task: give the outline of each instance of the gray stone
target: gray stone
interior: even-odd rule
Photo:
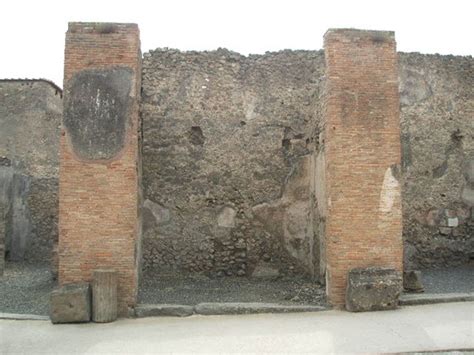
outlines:
[[[421,271],[417,270],[408,270],[403,273],[403,287],[405,291],[412,292],[423,292],[424,288],[421,277]]]
[[[398,299],[402,289],[402,273],[393,269],[374,267],[369,268],[357,268],[349,271],[347,280],[346,299],[346,309],[353,312],[372,311],[394,309],[398,307]]]
[[[76,284],[69,284],[59,287],[52,291],[50,302],[50,315],[52,323],[66,323],[89,322],[91,318],[91,291],[89,283],[78,283]]]
[[[463,171],[465,179],[466,180],[468,184],[470,184],[474,185],[474,158],[470,158],[472,159],[468,159],[464,167]]]
[[[217,217],[217,222],[218,226],[222,227],[231,228],[235,226],[235,222],[236,212],[233,208],[229,207],[224,207]]]
[[[452,228],[446,227],[439,227],[439,233],[442,235],[448,236],[451,235],[452,231]]]
[[[139,318],[146,317],[170,316],[175,317],[185,317],[190,316],[194,314],[194,307],[189,305],[169,304],[138,304],[135,309],[135,316]]]
[[[160,225],[170,221],[171,218],[170,214],[170,210],[150,200],[146,199],[143,204],[143,207],[149,210],[152,215],[153,215],[156,225]]]
[[[267,263],[261,262],[256,267],[252,273],[251,277],[258,278],[275,278],[279,276],[280,275],[279,271]]]
[[[92,321],[100,323],[112,322],[117,319],[118,311],[118,300],[117,296],[118,282],[118,276],[115,270],[97,269],[93,271],[92,290]]]
[[[462,191],[462,197],[461,195],[462,200],[466,205],[470,206],[474,206],[474,189],[470,188],[469,186],[465,186]]]
[[[241,302],[232,303],[201,303],[195,306],[194,309],[196,314],[207,315],[243,314],[270,313],[281,313],[304,312],[315,312],[325,310],[326,308],[320,306],[304,305],[286,305],[267,303],[250,303]]]

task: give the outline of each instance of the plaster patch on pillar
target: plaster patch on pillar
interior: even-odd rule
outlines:
[[[379,208],[380,217],[379,224],[379,228],[384,228],[394,220],[397,220],[400,216],[399,203],[400,205],[400,185],[398,181],[393,174],[393,170],[390,166],[385,173],[381,191],[380,193]]]
[[[83,70],[75,74],[66,84],[64,99],[64,124],[74,153],[80,158],[86,160],[106,160],[114,158],[124,148],[128,122],[127,118],[131,100],[130,96],[133,79],[133,70],[123,67],[108,69]]]
[[[390,213],[392,210],[397,198],[399,198],[399,192],[400,188],[398,180],[394,177],[392,173],[392,168],[388,167],[385,173],[380,196],[379,211],[382,213]]]

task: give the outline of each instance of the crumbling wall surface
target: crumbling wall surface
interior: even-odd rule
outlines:
[[[463,57],[432,55],[423,55],[416,53],[399,53],[399,63],[402,139],[403,205],[405,252],[405,268],[455,265],[467,262],[474,252],[474,217],[473,213],[474,199],[474,61],[472,57]]]
[[[53,244],[57,239],[58,193],[58,154],[59,130],[62,113],[62,92],[55,84],[44,80],[0,80],[0,200],[6,207],[6,250],[11,260],[45,261],[50,259]]]
[[[213,275],[238,275],[259,276],[298,273],[313,274],[313,231],[309,188],[312,171],[313,131],[317,124],[316,107],[320,82],[324,69],[322,51],[285,51],[245,57],[223,49],[210,52],[185,52],[158,49],[145,54],[143,63],[142,108],[144,139],[143,163],[144,175],[144,262],[147,269],[170,274],[181,271],[204,272]]]

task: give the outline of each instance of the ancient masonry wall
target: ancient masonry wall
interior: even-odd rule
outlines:
[[[405,244],[405,267],[411,268],[415,267],[422,268],[464,264],[474,257],[474,63],[473,57],[463,57],[432,55],[423,55],[415,53],[399,53],[399,67],[401,106],[402,145],[403,205],[404,234]]]
[[[53,244],[57,242],[58,197],[59,135],[62,113],[62,90],[47,80],[26,80],[0,80],[0,202],[4,207],[4,214],[0,214],[5,233],[3,244],[9,260],[18,261],[24,260],[45,262],[50,260]]]
[[[142,109],[144,132],[144,264],[148,271],[162,275],[186,272],[203,272],[213,275],[262,276],[292,274],[314,275],[314,239],[309,188],[312,172],[313,132],[318,120],[316,109],[320,80],[324,73],[323,52],[287,51],[246,57],[223,49],[210,52],[183,52],[165,49],[145,53],[143,66]]]
[[[324,37],[324,44],[326,63],[326,78],[323,108],[323,139],[325,162],[325,201],[317,201],[326,205],[325,236],[327,293],[329,301],[336,306],[344,305],[348,273],[352,268],[377,266],[393,268],[401,271],[403,254],[400,175],[400,164],[401,158],[397,56],[393,32],[347,30],[328,30]]]
[[[224,50],[209,52],[182,52],[165,48],[145,53],[143,71],[142,110],[144,129],[144,266],[154,273],[206,272],[216,275],[258,275],[262,269],[274,274],[302,272],[320,279],[325,274],[324,241],[323,235],[326,212],[324,204],[324,154],[318,154],[324,147],[319,127],[325,68],[322,51],[286,51],[246,57]],[[399,53],[398,71],[401,108],[400,116],[402,131],[402,190],[403,194],[405,259],[407,267],[448,266],[466,262],[472,253],[472,202],[468,202],[472,177],[469,169],[472,156],[474,95],[473,91],[474,61],[471,57],[460,57]],[[444,213],[458,219],[459,227],[447,227],[447,218],[428,222],[425,217]],[[432,173],[438,166],[447,167],[441,177],[433,178]],[[450,160],[443,165],[446,150]],[[452,142],[459,142],[456,149],[450,148]]]
[[[81,281],[90,281],[92,271],[96,268],[113,268],[118,272],[119,282],[118,290],[120,314],[125,315],[128,307],[133,306],[136,300],[140,249],[140,219],[138,207],[140,203],[140,156],[139,140],[140,136],[139,105],[141,58],[138,26],[131,24],[113,24],[71,23],[66,36],[63,127],[60,139],[59,224],[59,284]]]
[[[324,204],[324,151],[320,123],[325,67],[323,51],[286,51],[246,57],[223,49],[209,52],[182,52],[166,48],[144,54],[142,104],[144,147],[144,267],[154,275],[202,272],[212,275],[247,275],[306,274],[321,278],[325,274],[324,237],[326,211]],[[467,262],[474,252],[473,238],[474,152],[474,59],[469,57],[398,53],[402,154],[401,172],[405,268],[419,268],[455,265]],[[1,80],[0,88],[0,196],[8,206],[5,219],[6,243],[10,259],[49,260],[53,244],[57,237],[58,199],[58,146],[62,108],[61,90],[53,84],[40,80]],[[127,50],[114,56],[116,49],[111,45],[96,67],[117,66],[130,55],[133,41],[128,39]],[[104,39],[120,37],[113,26],[102,24],[96,29]],[[77,33],[76,41],[85,40],[85,45],[93,49],[92,37]],[[112,140],[119,146],[123,135]]]

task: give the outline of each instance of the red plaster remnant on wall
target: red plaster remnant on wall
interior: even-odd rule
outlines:
[[[131,74],[132,84],[124,105],[126,112],[124,138],[119,153],[108,159],[80,159],[76,153],[78,148],[72,145],[70,127],[63,124],[60,142],[59,217],[59,284],[84,281],[91,281],[92,271],[97,268],[114,268],[118,273],[119,314],[126,315],[129,307],[133,307],[136,303],[140,250],[140,229],[139,206],[140,192],[139,105],[141,65],[140,43],[138,26],[134,24],[70,23],[66,37],[64,86],[65,115],[72,114],[75,120],[82,120],[84,111],[88,116],[87,120],[73,125],[75,134],[82,134],[94,127],[114,127],[114,118],[105,109],[101,111],[100,105],[113,105],[120,90],[120,80],[99,83],[96,97],[77,97],[77,90],[95,93],[94,88],[87,87],[91,82],[76,82],[73,86],[74,78],[81,78],[81,73],[108,73],[104,77],[116,76],[124,70]],[[89,133],[91,140],[100,140],[100,144],[107,144],[107,140]],[[94,110],[90,105],[97,105],[97,117],[93,116]],[[110,87],[110,92],[103,93],[104,88]],[[108,134],[115,135],[113,128]]]
[[[352,268],[376,266],[393,268],[402,272],[402,224],[399,170],[401,157],[398,82],[396,45],[393,32],[367,31],[348,29],[328,30],[324,38],[326,65],[326,85],[323,106],[323,118],[327,217],[325,230],[327,273],[327,292],[329,300],[334,306],[343,306],[345,302],[346,282],[348,273]]]

